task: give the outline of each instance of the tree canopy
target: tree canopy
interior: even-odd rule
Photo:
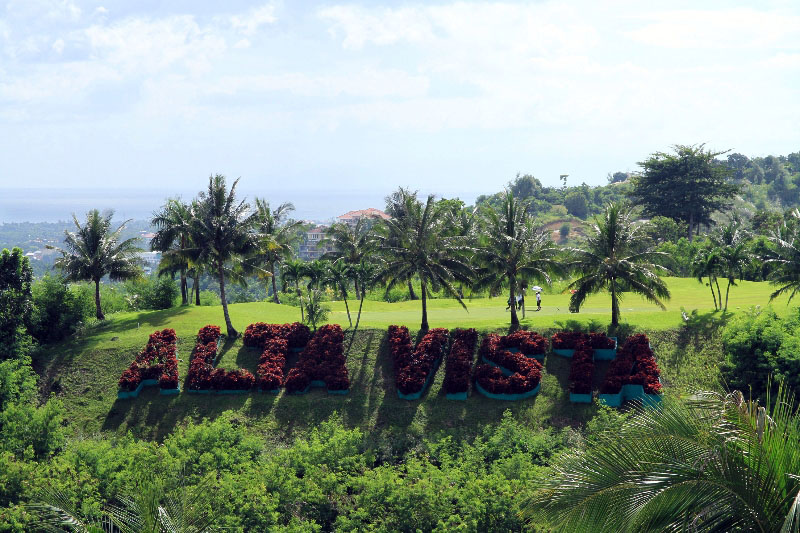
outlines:
[[[633,186],[629,194],[636,204],[642,207],[645,215],[652,216],[661,215],[685,222],[688,226],[688,236],[691,241],[693,232],[702,223],[708,223],[712,213],[731,205],[733,197],[740,188],[731,181],[732,169],[715,158],[727,152],[717,152],[706,150],[704,144],[698,145],[674,145],[674,153],[655,152],[646,160],[638,163],[644,171],[632,178]]]

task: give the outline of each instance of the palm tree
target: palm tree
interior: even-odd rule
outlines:
[[[752,400],[747,401],[740,391],[727,394],[702,392],[686,403],[678,400],[667,402],[660,408],[638,406],[633,417],[627,420],[620,431],[608,432],[590,447],[564,455],[555,461],[551,478],[529,507],[531,513],[551,526],[548,530],[576,532],[724,531],[797,532],[800,520],[800,417],[794,400],[781,385],[774,401],[767,398],[764,407]]]
[[[421,330],[428,330],[427,305],[427,298],[432,290],[437,292],[443,290],[458,301],[461,306],[467,309],[452,282],[468,282],[472,273],[471,269],[463,257],[468,250],[463,237],[450,235],[447,225],[447,217],[441,215],[431,194],[424,205],[412,195],[404,195],[404,217],[400,220],[394,219],[383,221],[377,241],[381,260],[379,278],[386,284],[386,294],[398,283],[405,283],[415,275],[419,277],[421,286],[422,319]]]
[[[301,260],[289,260],[284,263],[282,272],[283,279],[285,283],[294,283],[295,289],[300,302],[301,318],[301,322],[305,322],[303,304],[302,292],[300,288],[300,283],[305,275],[305,263]]]
[[[86,224],[82,226],[73,213],[73,219],[77,232],[65,231],[65,249],[48,246],[59,251],[62,256],[54,262],[56,267],[61,269],[68,281],[94,281],[95,287],[96,318],[100,320],[105,318],[101,308],[100,281],[104,276],[109,276],[112,281],[133,279],[141,275],[139,254],[141,250],[135,246],[136,238],[121,240],[121,234],[129,220],[125,221],[115,230],[111,232],[111,220],[114,212],[108,212],[104,217],[97,209],[87,212]]]
[[[191,229],[191,239],[197,249],[200,262],[207,264],[210,271],[216,276],[220,289],[220,295],[228,337],[233,338],[239,335],[231,322],[225,292],[225,284],[226,274],[243,283],[240,269],[244,258],[252,254],[256,247],[256,240],[253,228],[255,217],[246,201],[237,201],[235,191],[239,179],[235,180],[228,191],[225,177],[221,175],[210,176],[207,191],[199,194],[195,206],[195,216],[192,220]]]
[[[800,211],[796,208],[791,212],[789,220],[784,221],[783,225],[777,229],[769,239],[773,249],[764,257],[765,262],[771,266],[769,277],[771,284],[780,286],[770,295],[770,301],[783,294],[789,293],[789,302],[800,289],[800,240],[798,236],[800,229]]]
[[[347,300],[348,294],[348,288],[350,281],[354,279],[351,271],[353,267],[343,262],[335,261],[328,264],[323,282],[332,285],[340,294],[344,301],[350,327],[352,327],[352,321]]]
[[[575,255],[575,260],[570,267],[580,275],[565,290],[575,290],[571,297],[570,309],[579,309],[589,295],[606,289],[611,293],[612,305],[612,327],[618,326],[620,313],[619,302],[623,291],[630,291],[640,294],[647,300],[665,309],[661,299],[668,299],[670,295],[668,288],[658,275],[659,271],[667,271],[664,267],[654,262],[664,260],[669,256],[646,246],[647,238],[643,231],[643,224],[634,222],[629,208],[618,203],[611,203],[606,209],[600,220],[595,219],[592,229],[594,234],[587,239],[585,249],[574,248],[569,250]]]
[[[343,223],[336,223],[327,229],[325,242],[333,245],[335,251],[325,254],[325,258],[329,258],[337,262],[343,262],[349,265],[359,264],[362,260],[374,247],[374,235],[371,230],[374,220],[361,216],[354,225]],[[360,293],[360,287],[356,283],[355,287],[356,299]]]
[[[85,516],[82,509],[75,507],[65,493],[46,489],[41,492],[39,501],[25,506],[37,519],[38,530],[58,532],[71,531],[85,533],[137,533],[141,532],[198,533],[218,531],[213,513],[209,512],[209,497],[214,482],[209,476],[193,487],[182,487],[168,495],[152,474],[146,474],[144,479],[130,496],[119,497],[119,505],[110,505],[101,511],[99,518],[92,519]]]
[[[747,265],[751,258],[747,245],[747,234],[740,226],[739,221],[732,221],[727,225],[716,235],[712,235],[712,240],[717,248],[720,262],[720,271],[727,279],[726,295],[724,309],[727,312],[729,292],[731,286],[736,286],[736,278],[742,278],[744,269]]]
[[[711,290],[714,303],[716,309],[720,309],[722,303],[720,291],[718,300],[714,287],[716,285],[719,292],[719,285],[717,275],[720,269],[718,250],[710,244],[698,251],[694,257],[692,263],[692,273],[701,284],[704,276],[708,278],[708,285]]]
[[[152,251],[162,252],[162,260],[159,264],[159,274],[180,275],[180,282],[182,305],[187,305],[189,296],[188,292],[187,273],[190,267],[187,251],[190,247],[190,228],[192,213],[189,205],[176,198],[168,199],[160,211],[156,212],[151,220],[151,225],[157,229],[150,245]]]
[[[536,226],[532,217],[528,214],[527,203],[516,201],[511,191],[506,191],[500,211],[490,206],[484,210],[484,223],[486,227],[484,241],[475,254],[475,261],[478,266],[475,287],[497,291],[507,282],[509,287],[510,301],[514,302],[519,288],[518,282],[533,281],[551,284],[551,273],[564,273],[559,263],[555,258],[560,251],[550,238],[547,232]],[[516,311],[516,305],[511,305],[511,328],[519,328],[519,321]]]
[[[386,213],[390,215],[396,222],[403,225],[406,221],[406,215],[407,201],[410,197],[417,201],[417,191],[411,191],[400,186],[398,190],[385,197],[386,209]],[[415,292],[412,281],[413,273],[406,281],[409,297],[413,301],[419,299]]]
[[[255,198],[256,212],[256,230],[259,236],[258,249],[256,259],[267,266],[272,285],[273,303],[281,304],[278,293],[276,278],[276,265],[292,257],[293,243],[298,239],[297,230],[303,224],[299,221],[286,220],[288,213],[294,210],[294,205],[290,203],[282,203],[276,209],[271,209],[269,203],[263,199]]]

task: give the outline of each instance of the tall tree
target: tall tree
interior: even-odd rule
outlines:
[[[189,242],[192,213],[189,205],[177,198],[170,198],[151,219],[151,223],[157,230],[150,244],[151,251],[158,251],[162,253],[162,260],[159,265],[159,274],[171,274],[178,273],[180,277],[180,289],[182,301],[182,306],[188,304],[189,297],[187,279],[187,272],[190,267],[187,252],[191,247]]]
[[[302,292],[300,288],[300,283],[305,275],[305,264],[302,260],[296,259],[298,260],[289,260],[285,262],[282,268],[282,275],[285,283],[294,283],[296,294],[299,300],[301,313],[301,322],[305,322],[303,299]]]
[[[342,296],[346,309],[349,324],[352,328],[352,321],[347,300],[348,296],[348,288],[351,280],[357,282],[352,273],[353,265],[338,261],[335,261],[327,264],[327,270],[324,279],[324,283],[331,285]]]
[[[226,275],[243,283],[239,269],[242,265],[244,258],[253,253],[257,245],[254,230],[255,216],[246,200],[236,200],[236,189],[239,179],[235,180],[229,190],[224,176],[218,174],[209,178],[207,191],[201,192],[196,202],[196,214],[191,223],[191,240],[198,249],[201,262],[208,264],[209,271],[215,275],[219,284],[221,299],[228,337],[233,338],[238,336],[237,330],[233,327],[229,313],[225,290]]]
[[[386,213],[390,215],[398,224],[402,224],[406,223],[406,204],[408,198],[412,198],[417,202],[417,191],[413,191],[399,186],[398,190],[385,197],[386,209]],[[409,294],[409,298],[413,301],[418,299],[412,282],[413,274],[406,280],[405,280]]]
[[[570,309],[579,309],[590,294],[606,290],[610,291],[612,303],[612,327],[618,326],[620,313],[619,302],[623,292],[630,291],[640,294],[647,300],[665,309],[661,299],[670,298],[669,290],[658,274],[667,270],[658,263],[665,261],[668,255],[647,246],[647,238],[643,230],[643,223],[634,222],[630,209],[618,203],[611,203],[600,218],[592,226],[593,234],[588,237],[584,248],[570,248],[576,259],[570,266],[580,276],[566,288],[575,291],[571,296]]]
[[[476,273],[476,287],[499,291],[503,285],[508,284],[510,301],[516,302],[516,296],[520,289],[520,282],[529,281],[551,284],[551,273],[564,273],[556,257],[560,250],[549,237],[547,232],[536,226],[532,216],[528,215],[527,202],[515,200],[512,191],[506,191],[501,208],[486,207],[483,212],[485,232],[484,241],[475,254],[475,261],[478,266]],[[513,328],[520,327],[515,305],[511,305],[511,324]]]
[[[29,260],[20,248],[16,247],[10,251],[4,248],[0,254],[0,360],[11,358],[17,354],[17,347],[24,336],[26,326],[28,326],[33,308],[33,297],[32,292],[33,274]]]
[[[674,145],[674,153],[656,152],[643,162],[638,163],[643,169],[641,173],[632,178],[633,186],[629,194],[636,204],[642,206],[645,214],[651,216],[661,215],[686,222],[688,227],[688,239],[692,241],[694,229],[699,230],[700,223],[708,223],[713,212],[729,206],[739,187],[731,181],[732,170],[716,157],[728,153],[705,150],[704,144],[690,146]]]
[[[387,294],[397,283],[405,283],[415,275],[420,279],[422,311],[421,330],[428,330],[427,299],[431,291],[443,291],[457,300],[462,307],[467,308],[452,282],[469,282],[472,272],[465,258],[468,249],[463,236],[452,236],[447,225],[448,217],[441,215],[431,194],[424,205],[411,195],[404,195],[403,218],[383,221],[377,238],[378,250],[382,260],[379,277],[385,283]]]
[[[371,229],[376,220],[365,217],[360,217],[354,226],[344,223],[336,223],[327,229],[325,242],[333,245],[335,251],[327,253],[324,257],[351,265],[359,264],[366,255],[374,249],[374,234]],[[360,287],[356,283],[355,287],[356,299],[360,294]]]
[[[276,208],[272,209],[266,200],[255,198],[256,214],[256,231],[258,235],[258,249],[255,259],[267,266],[272,285],[273,303],[281,304],[279,297],[276,280],[277,266],[284,261],[292,257],[293,245],[298,238],[298,230],[303,224],[299,221],[287,220],[288,214],[295,209],[293,203],[282,203]]]
[[[708,285],[712,293],[715,309],[719,310],[722,306],[722,302],[721,293],[719,289],[718,275],[721,269],[720,264],[720,259],[718,253],[718,249],[709,241],[707,245],[700,249],[694,257],[692,261],[692,273],[701,284],[704,277],[708,277]],[[715,284],[718,290],[715,293]]]
[[[770,282],[779,287],[771,294],[770,301],[783,294],[789,294],[789,302],[800,289],[800,211],[794,209],[789,216],[770,238],[771,249],[764,257],[765,263],[770,266],[770,272],[768,276]]]
[[[727,280],[725,302],[723,310],[727,311],[730,287],[736,285],[736,278],[742,279],[744,270],[752,259],[748,247],[747,235],[738,221],[734,220],[713,235],[711,239],[718,251],[720,272]]]
[[[795,400],[784,389],[762,406],[737,391],[726,395],[708,392],[696,393],[691,401],[677,400],[656,408],[638,406],[633,417],[627,420],[620,430],[607,432],[591,446],[563,455],[554,462],[552,474],[529,507],[533,515],[548,522],[548,530],[576,532],[747,531],[797,533],[800,523],[800,454],[800,417]]]
[[[100,320],[106,319],[101,309],[100,282],[105,275],[116,281],[132,279],[141,275],[139,254],[141,250],[135,246],[136,238],[121,240],[121,234],[129,220],[124,222],[115,230],[111,232],[111,220],[114,212],[108,212],[104,217],[97,209],[87,212],[86,224],[82,226],[73,213],[73,221],[77,231],[73,232],[65,231],[65,248],[48,247],[58,250],[62,256],[55,261],[55,266],[61,270],[68,281],[93,281],[95,286],[96,317]]]

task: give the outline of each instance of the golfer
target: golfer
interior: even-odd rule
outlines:
[[[540,311],[541,309],[541,292],[539,291],[537,291],[536,295],[537,307],[537,311]]]

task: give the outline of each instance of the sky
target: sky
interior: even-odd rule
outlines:
[[[373,203],[400,185],[470,202],[479,194],[497,192],[518,173],[530,173],[547,185],[559,185],[559,175],[568,174],[568,184],[603,185],[609,172],[637,170],[636,163],[675,144],[706,143],[709,148],[759,156],[800,151],[800,1],[707,1],[578,0],[511,2],[364,2],[144,0],[13,0],[0,3],[0,192],[15,189],[147,191],[153,195],[191,194],[201,189],[211,173],[240,179],[241,190],[301,205],[306,195],[323,211],[331,198]]]

